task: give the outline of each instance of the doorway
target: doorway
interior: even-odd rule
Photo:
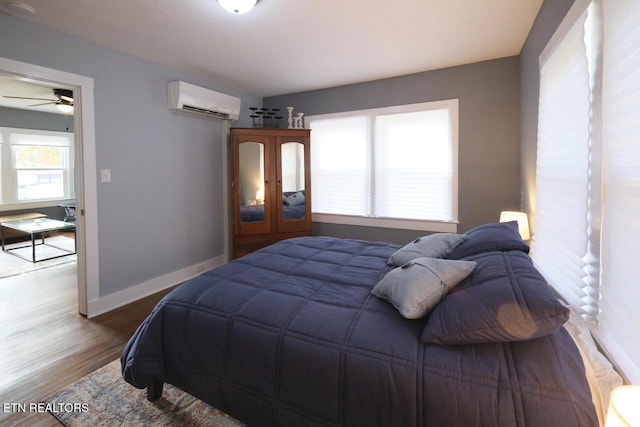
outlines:
[[[0,58],[0,75],[9,76],[27,81],[72,91],[74,108],[73,120],[74,142],[76,234],[78,301],[78,312],[88,317],[92,315],[89,302],[98,298],[98,257],[97,202],[94,113],[93,100],[93,79],[79,75],[4,58]]]

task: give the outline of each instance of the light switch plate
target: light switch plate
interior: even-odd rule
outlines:
[[[111,170],[109,169],[102,169],[101,172],[101,182],[104,183],[110,183],[111,181]]]

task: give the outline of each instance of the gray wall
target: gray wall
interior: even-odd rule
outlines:
[[[34,111],[30,111],[23,109],[16,109],[4,107],[0,107],[0,127],[10,127],[26,129],[34,129],[64,132],[74,132],[73,116],[69,115],[56,114]]]
[[[456,98],[459,99],[459,231],[465,231],[480,224],[498,221],[500,210],[520,208],[519,84],[519,61],[516,56],[502,59],[387,79],[309,92],[264,98],[264,107],[278,107],[295,106],[295,112],[303,112],[307,115],[321,114]],[[370,240],[382,240],[403,243],[425,232],[331,225],[314,223],[314,234],[319,234]]]
[[[520,110],[521,114],[520,123],[521,128],[520,133],[522,155],[521,160],[523,203],[523,208],[529,215],[529,221],[533,231],[535,207],[535,189],[538,113],[539,81],[539,57],[547,43],[573,4],[575,0],[545,0],[539,12],[521,52],[520,59],[520,93],[521,99]]]
[[[103,296],[187,267],[223,254],[222,145],[222,123],[216,120],[172,112],[167,107],[167,82],[175,80],[183,80],[242,98],[243,106],[261,105],[261,99],[195,76],[171,69],[31,23],[20,18],[0,14],[0,56],[93,78],[94,86],[97,169],[112,169],[112,184],[98,184],[98,221],[100,265],[99,292]],[[244,121],[233,125],[249,125]]]

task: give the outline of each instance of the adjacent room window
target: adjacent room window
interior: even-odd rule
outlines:
[[[70,199],[74,198],[73,189],[73,133],[11,128],[0,128],[0,167],[2,171],[1,180],[2,195],[1,193],[2,206],[15,205],[20,207],[31,202],[38,202]]]
[[[441,231],[456,231],[457,218],[458,100],[443,101],[308,117],[307,121],[312,131],[311,169],[313,186],[312,209],[315,221],[348,224]]]
[[[590,321],[594,335],[631,383],[640,383],[640,361],[637,357],[637,344],[640,340],[640,288],[634,279],[640,272],[638,261],[640,254],[640,145],[637,138],[640,133],[640,28],[636,24],[640,18],[640,3],[632,0],[577,1],[541,56],[541,67],[535,222],[533,256],[536,265],[551,284],[582,317]]]

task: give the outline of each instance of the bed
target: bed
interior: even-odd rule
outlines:
[[[264,204],[259,205],[248,205],[240,207],[240,218],[241,222],[259,222],[264,220]],[[287,220],[292,219],[305,219],[306,207],[303,205],[291,206],[283,205],[282,212],[283,210],[283,219]]]
[[[443,234],[428,236],[404,246],[325,237],[304,237],[282,241],[212,270],[181,285],[161,300],[124,347],[121,363],[124,379],[137,388],[146,388],[150,401],[159,398],[163,383],[170,383],[252,426],[358,426],[501,425],[588,426],[599,425],[580,352],[563,325],[569,316],[568,309],[557,301],[527,255],[528,248],[519,237],[515,223],[483,225],[463,235]]]
[[[299,191],[283,192],[282,211],[283,219],[287,220],[294,219],[304,219],[306,215],[305,194],[304,190]],[[264,204],[258,204],[254,205],[246,205],[240,206],[240,222],[259,222],[264,220]]]

